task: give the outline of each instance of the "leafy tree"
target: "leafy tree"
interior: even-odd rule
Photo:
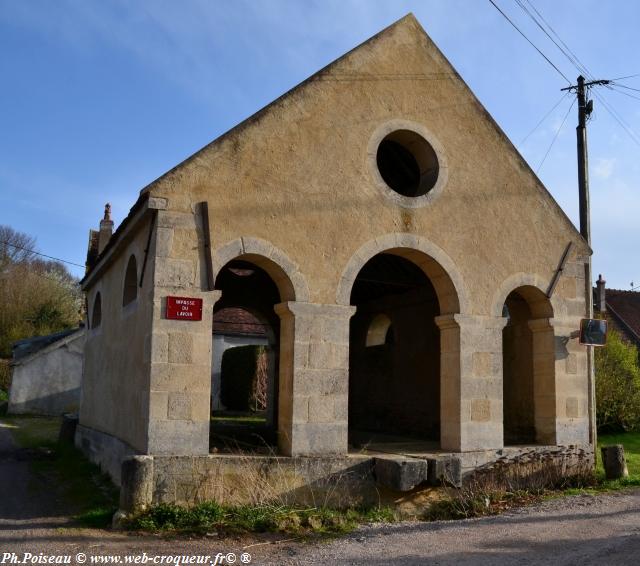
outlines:
[[[606,346],[601,348],[596,348],[595,358],[596,378],[596,417],[598,430],[604,432],[640,430],[640,367],[638,363],[638,352],[634,346],[624,341],[616,331],[610,329]]]
[[[24,338],[52,333],[76,326],[81,318],[82,298],[77,279],[72,276],[63,264],[55,261],[42,261],[32,251],[35,245],[34,239],[7,226],[0,226],[0,357],[11,357],[11,343]]]

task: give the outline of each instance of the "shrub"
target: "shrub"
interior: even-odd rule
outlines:
[[[638,353],[635,347],[623,341],[618,333],[612,330],[608,334],[606,347],[596,348],[595,358],[596,378],[596,416],[598,431],[603,432],[615,432],[635,430],[640,429],[640,368],[638,364]]]
[[[11,371],[10,364],[11,360],[7,359],[0,359],[0,391],[8,392],[10,387],[11,381]]]
[[[534,450],[511,459],[506,457],[477,469],[464,483],[461,488],[445,487],[447,497],[433,503],[426,511],[423,518],[427,520],[444,520],[459,519],[496,514],[508,508],[538,501],[550,491],[589,487],[595,485],[596,479],[592,466],[591,457],[581,449],[574,453],[568,452],[545,453]]]

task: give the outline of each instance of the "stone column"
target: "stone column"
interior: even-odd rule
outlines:
[[[554,331],[551,319],[547,318],[531,319],[528,324],[532,334],[534,417],[537,444],[556,445],[556,396]]]
[[[349,321],[356,307],[295,302],[284,302],[274,307],[281,320],[278,420],[279,445],[281,453],[292,456],[307,455],[347,454],[348,433],[349,335]]]
[[[441,449],[459,452],[502,448],[503,444],[502,379],[502,331],[507,319],[500,317],[474,316],[451,314],[437,317],[436,321],[441,333]]]
[[[556,319],[552,320],[554,335],[554,360],[555,372],[553,385],[554,429],[554,436],[546,439],[556,445],[589,445],[589,392],[587,375],[588,369],[586,347],[579,344],[578,331],[580,320],[577,316],[574,321],[560,321]]]

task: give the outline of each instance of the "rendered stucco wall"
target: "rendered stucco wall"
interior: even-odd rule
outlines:
[[[129,445],[132,449],[144,453],[148,446],[149,394],[149,368],[152,348],[151,329],[154,253],[150,250],[142,286],[138,288],[138,296],[133,302],[123,307],[123,290],[126,268],[132,253],[136,257],[138,281],[141,273],[151,220],[147,217],[130,237],[123,249],[106,268],[99,280],[86,290],[90,316],[85,347],[80,425],[84,427],[114,436]],[[95,299],[100,292],[102,307],[102,320],[99,327],[94,328],[91,316]]]
[[[27,414],[60,415],[67,412],[77,412],[80,402],[80,392],[82,373],[84,333],[79,331],[69,340],[62,340],[63,344],[55,344],[17,364],[13,368],[8,410],[9,414]]]

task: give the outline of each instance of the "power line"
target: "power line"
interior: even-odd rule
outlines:
[[[536,125],[525,137],[518,145],[521,146],[538,128],[552,113],[562,102],[568,95],[568,93],[565,93],[551,109],[544,116]]]
[[[62,259],[51,256],[38,252],[34,250],[13,244],[8,241],[2,241],[1,244],[32,253],[36,255],[40,256],[56,261],[64,263],[78,267],[84,268],[87,266],[82,265]]]
[[[610,90],[626,96],[633,99],[640,100],[640,97],[637,96],[621,90],[617,90],[616,85],[610,85]]]
[[[542,31],[554,44],[569,61],[581,72],[588,74],[586,67],[580,63],[578,59],[555,32],[538,11],[532,3],[528,1],[532,8],[541,19],[564,46],[564,48],[556,41],[538,20],[528,9],[521,0],[514,0],[519,7],[523,10]]]
[[[640,73],[636,74],[635,74],[622,77],[618,77],[610,80],[614,81],[621,80],[625,79],[632,78],[640,76]]]
[[[525,0],[533,9],[571,55],[567,54],[562,48],[561,50],[580,72],[585,74],[592,82],[596,82],[593,76],[588,69],[548,23],[541,14],[535,7],[530,0]],[[616,111],[616,110],[594,91],[594,94],[602,104],[607,111],[614,119],[626,132],[636,144],[640,145],[640,138]],[[601,83],[609,85],[614,81],[640,76],[640,73],[636,74],[630,75],[613,79]],[[540,26],[533,15],[523,6],[521,0],[515,0],[532,19]],[[624,85],[617,84],[617,86],[631,90],[640,92],[640,89],[638,89]],[[636,97],[620,91],[616,91],[634,98]],[[554,44],[560,48],[560,47],[554,40]]]
[[[515,28],[530,45],[535,48],[538,52],[556,71],[559,74],[570,84],[572,83],[541,50],[520,30],[517,26],[497,5],[493,0],[489,0],[489,1],[511,25]]]
[[[624,120],[620,117],[618,117],[617,113],[614,108],[607,103],[596,91],[594,94],[602,104],[605,109],[624,130],[635,143],[640,146],[640,139],[631,128],[624,124]]]
[[[575,103],[575,98],[573,100],[563,119],[563,120],[558,129],[548,149],[538,167],[536,171],[536,175],[540,170],[551,150],[563,127],[572,108]]]
[[[619,86],[618,87],[630,90],[640,92],[640,89],[631,87],[617,83],[615,83],[615,86]]]
[[[549,23],[540,12],[533,4],[531,0],[525,0],[532,8],[540,18],[544,22],[547,27],[566,49],[571,56],[572,56],[574,61],[572,61],[574,65],[578,70],[582,69],[586,76],[593,80],[593,76],[585,65],[581,61],[578,57],[562,39],[552,26]]]

